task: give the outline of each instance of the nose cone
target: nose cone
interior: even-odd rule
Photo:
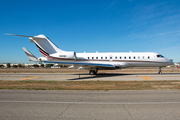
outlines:
[[[174,63],[171,59],[167,59],[167,65],[174,65]]]

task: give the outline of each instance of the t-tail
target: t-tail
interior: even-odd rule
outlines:
[[[24,37],[29,37],[27,38],[31,39],[31,42],[35,43],[41,53],[44,57],[47,57],[51,54],[63,52],[66,52],[62,50],[57,47],[53,42],[48,39],[49,38],[41,34],[37,36],[28,36],[22,35],[10,34],[6,34],[9,35]]]

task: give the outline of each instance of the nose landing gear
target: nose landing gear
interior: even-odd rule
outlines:
[[[158,74],[162,74],[161,68],[163,67],[159,67],[158,70]]]

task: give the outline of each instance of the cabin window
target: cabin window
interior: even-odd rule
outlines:
[[[130,59],[131,59],[130,55],[129,58]]]
[[[144,55],[143,58],[144,60]]]
[[[107,57],[104,58],[107,59]]]
[[[162,58],[163,58],[165,57],[161,55],[157,55],[157,57]]]
[[[138,56],[138,59],[140,59],[140,56]]]
[[[112,59],[112,57],[109,58]]]
[[[95,58],[98,59],[98,57]]]
[[[148,56],[148,59],[150,59],[150,56]]]
[[[136,59],[135,55],[134,58],[135,59]]]
[[[100,58],[103,59],[103,57]]]
[[[120,59],[122,59],[121,56]]]
[[[88,58],[89,60],[89,57]]]
[[[117,57],[114,58],[117,59]]]
[[[94,57],[91,58],[94,59]]]
[[[126,59],[126,57],[123,58]]]

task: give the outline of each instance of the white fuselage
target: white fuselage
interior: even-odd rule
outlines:
[[[114,69],[119,69],[129,67],[161,67],[174,64],[173,63],[171,60],[170,60],[157,53],[149,52],[132,52],[126,53],[128,52],[120,53],[114,53],[108,52],[110,53],[76,53],[76,59],[70,59],[60,58],[58,54],[59,53],[57,53],[47,60],[47,61],[55,63],[63,64],[67,64],[71,65],[71,64],[80,66],[81,65],[95,65],[100,69],[112,69],[111,67],[109,68],[107,67],[110,65],[116,66]],[[100,68],[102,67],[100,66],[98,67],[98,64],[102,64],[108,68]],[[85,66],[84,68],[86,68]],[[88,66],[87,68],[89,68]]]

